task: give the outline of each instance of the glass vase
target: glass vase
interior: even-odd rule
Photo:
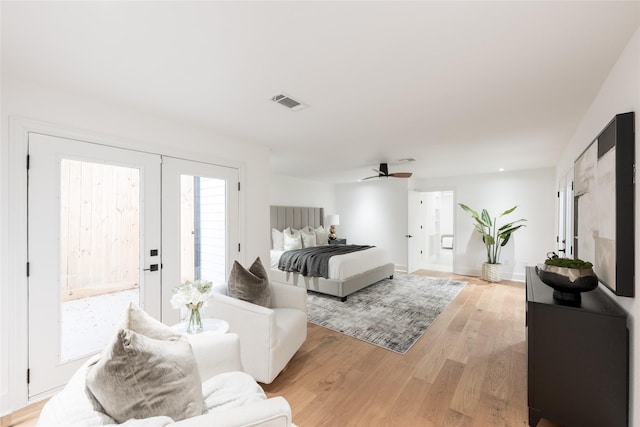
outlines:
[[[202,302],[195,304],[187,304],[188,312],[188,316],[187,333],[192,334],[199,333],[203,331],[203,326],[201,312]]]

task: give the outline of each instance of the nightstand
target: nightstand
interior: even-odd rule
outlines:
[[[345,238],[336,238],[338,239],[330,240],[329,239],[329,244],[333,244],[331,245],[338,244],[347,244],[347,239]]]

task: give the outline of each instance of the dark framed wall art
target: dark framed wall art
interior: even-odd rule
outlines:
[[[634,113],[630,112],[616,115],[613,119],[578,158],[574,166],[575,175],[574,184],[574,241],[575,257],[592,262],[594,266],[594,270],[600,281],[617,295],[630,297],[634,297],[634,217],[635,205],[634,174],[635,148]]]

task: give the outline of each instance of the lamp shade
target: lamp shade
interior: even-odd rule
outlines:
[[[339,219],[339,215],[337,214],[331,214],[333,215],[328,215],[327,218],[328,225],[338,225],[340,224]]]

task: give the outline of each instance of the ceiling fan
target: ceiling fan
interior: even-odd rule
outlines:
[[[373,168],[373,171],[378,173],[378,175],[370,176],[371,177],[362,178],[361,181],[370,179],[375,178],[385,178],[389,177],[402,178],[408,178],[412,176],[412,173],[407,172],[389,173],[388,170],[388,163],[380,163],[379,170]]]

